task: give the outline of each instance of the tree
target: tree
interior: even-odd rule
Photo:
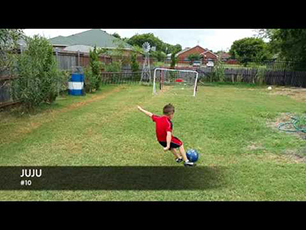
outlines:
[[[133,46],[136,45],[140,47],[146,42],[148,42],[152,48],[152,46],[155,46],[157,51],[163,50],[162,49],[163,42],[160,39],[156,37],[151,33],[146,33],[148,34],[140,34],[142,35],[137,34],[131,37],[127,42],[129,44]]]
[[[201,59],[201,58],[200,54],[195,53],[191,53],[193,54],[188,55],[187,59],[191,62],[189,63],[194,63],[192,62],[197,61]]]
[[[19,29],[0,29],[0,73],[7,72],[9,72],[12,67],[13,67],[13,63],[15,59],[15,54],[18,47],[18,43],[17,45],[18,40],[24,37],[23,30]]]
[[[102,66],[106,72],[119,72],[122,70],[122,66],[125,65],[129,65],[131,61],[129,56],[125,55],[124,56],[125,49],[124,51],[125,46],[124,41],[117,39],[119,40],[114,40],[115,45],[116,43],[116,47],[115,49],[111,49],[103,48],[97,49],[97,53],[100,54],[108,55],[112,57],[112,62],[108,64],[103,63]]]
[[[135,52],[134,51],[131,55],[131,66],[132,72],[136,72],[139,71],[139,65],[137,61],[137,53]]]
[[[112,34],[112,36],[117,38],[120,39],[121,39],[121,36],[117,33],[116,32]]]
[[[182,50],[182,46],[180,44],[172,45],[165,43],[163,44],[165,44],[165,48],[164,52],[167,54],[173,53],[174,52],[178,52]]]
[[[293,62],[293,67],[298,70],[306,70],[306,29],[268,29],[263,31],[263,35],[269,39],[270,39],[269,44],[274,53],[279,54],[280,59],[283,60]]]
[[[139,70],[139,65],[137,61],[137,55],[142,53],[142,49],[141,48],[137,46],[133,46],[133,50],[131,54],[131,66],[132,72],[138,72]]]
[[[85,87],[86,92],[92,93],[94,90],[98,90],[100,87],[101,70],[102,64],[99,60],[99,55],[101,51],[95,46],[93,50],[90,50],[89,55],[89,66],[85,68],[85,83],[86,89]]]
[[[157,59],[157,61],[162,62],[166,59],[166,54],[164,52],[160,51],[154,51],[156,52],[151,52],[151,56]]]
[[[174,49],[172,53],[171,54],[171,61],[170,68],[174,68],[178,59],[177,60],[176,54],[181,50],[177,49]]]
[[[281,29],[259,29],[258,32],[258,38],[267,39],[270,41],[267,43],[268,49],[272,54],[279,54],[280,52],[280,44],[281,40],[279,36],[280,30]]]
[[[64,76],[58,71],[56,61],[53,52],[53,47],[46,38],[36,35],[32,38],[26,38],[27,49],[21,53],[17,59],[15,74],[19,76],[12,83],[12,98],[21,102],[29,110],[33,110],[35,106],[37,106],[43,103],[50,103],[54,102],[59,93],[61,85]]]
[[[134,46],[142,47],[143,43],[145,42],[149,42],[150,46],[155,46],[157,52],[159,51],[165,53],[166,55],[170,53],[172,53],[176,50],[182,51],[182,46],[178,44],[174,45],[171,45],[162,41],[162,40],[157,37],[155,37],[152,33],[148,33],[146,34],[140,34],[142,35],[137,34],[128,39],[126,42],[131,45]],[[161,55],[161,54],[162,53],[158,54]]]
[[[230,49],[229,53],[231,54],[232,58],[236,59],[240,62],[245,65],[246,67],[249,62],[254,62],[259,64],[259,63],[263,61],[271,58],[271,53],[269,52],[268,45],[260,38],[256,38],[250,37],[252,38],[245,38],[238,40],[234,41]]]

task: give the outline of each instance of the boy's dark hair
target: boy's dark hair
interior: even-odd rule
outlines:
[[[170,104],[166,104],[168,105],[164,106],[163,110],[163,114],[165,115],[169,115],[174,113],[175,111],[175,109],[173,105],[169,103]]]

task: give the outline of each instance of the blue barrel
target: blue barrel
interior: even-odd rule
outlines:
[[[78,96],[83,95],[84,79],[84,74],[79,74],[73,73],[75,74],[71,74],[71,77],[69,82],[68,83],[68,91],[69,95],[73,95]]]

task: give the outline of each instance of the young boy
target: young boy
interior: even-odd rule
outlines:
[[[184,159],[184,166],[195,166],[195,163],[191,162],[187,159],[183,144],[178,138],[172,135],[173,125],[171,121],[173,117],[175,110],[173,105],[169,104],[163,107],[163,116],[157,116],[143,109],[139,106],[138,107],[139,110],[152,119],[156,126],[156,133],[157,139],[162,146],[164,147],[164,151],[170,150],[173,154],[175,158],[176,162],[181,163]],[[179,152],[176,151],[176,148],[178,148]]]

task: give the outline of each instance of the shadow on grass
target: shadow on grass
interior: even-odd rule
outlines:
[[[203,190],[225,187],[224,178],[225,167],[205,167],[201,166],[191,167],[185,167],[181,165],[175,167],[165,166],[117,166],[95,167],[6,167],[0,167],[0,190]],[[42,174],[41,177],[19,177],[22,173],[22,169],[36,169]],[[31,186],[21,185],[21,180],[31,180]]]

